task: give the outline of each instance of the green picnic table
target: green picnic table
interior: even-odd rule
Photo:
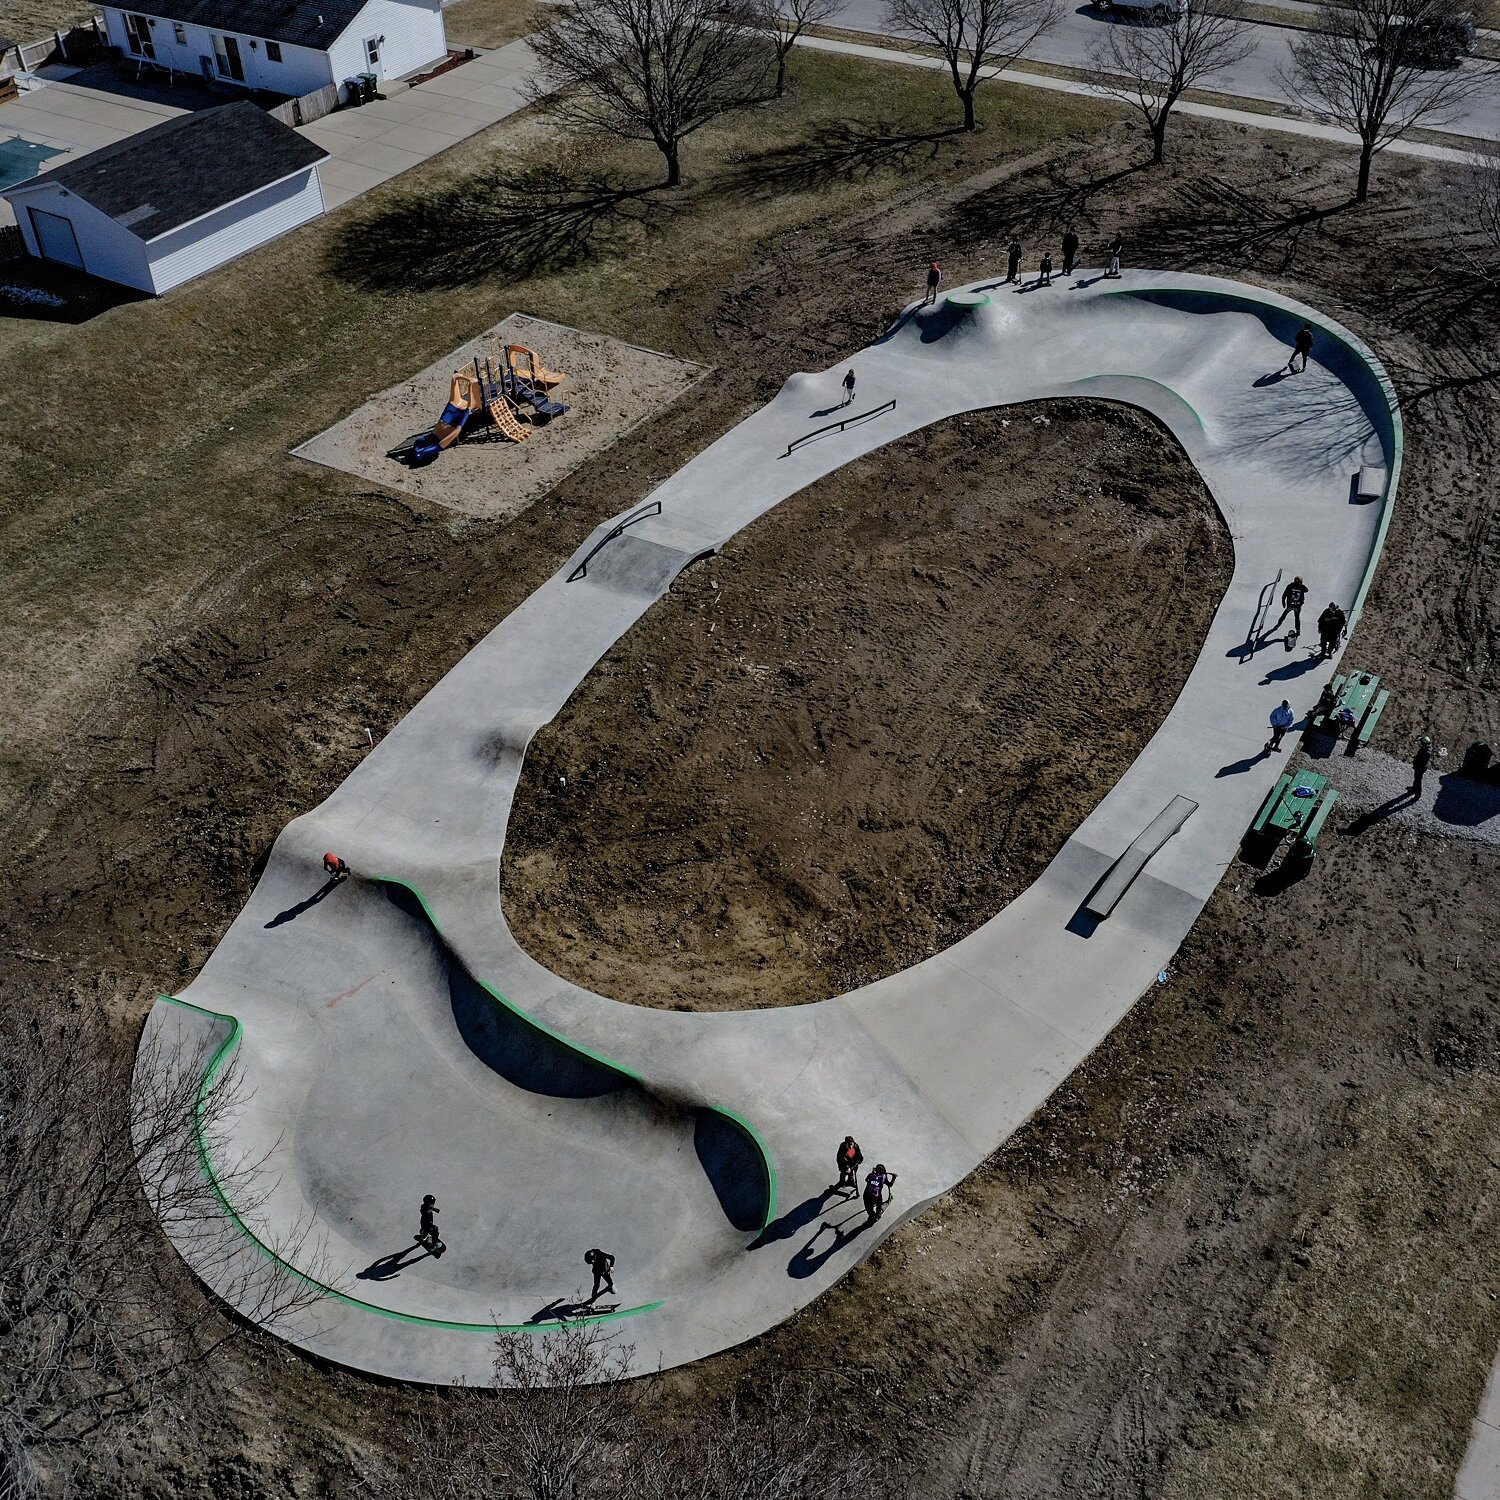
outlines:
[[[1345,753],[1352,755],[1362,746],[1368,745],[1389,698],[1389,690],[1380,686],[1381,679],[1377,674],[1362,672],[1335,675],[1327,690],[1334,702],[1319,716],[1319,728],[1337,739],[1345,726],[1352,730]]]
[[[1305,769],[1294,773],[1284,772],[1264,801],[1252,826],[1252,832],[1276,841],[1288,835],[1293,835],[1292,855],[1302,858],[1312,859],[1319,838],[1338,795],[1336,790],[1329,788],[1327,776]]]

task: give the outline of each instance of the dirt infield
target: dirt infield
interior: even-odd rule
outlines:
[[[507,840],[503,900],[511,928],[538,959],[582,985],[640,1003],[698,1010],[773,1005],[823,998],[916,962],[971,931],[1027,886],[1151,736],[1185,679],[1231,571],[1228,537],[1197,474],[1167,434],[1129,408],[1085,402],[1030,405],[958,417],[860,459],[780,506],[694,570],[603,661],[529,750]]]

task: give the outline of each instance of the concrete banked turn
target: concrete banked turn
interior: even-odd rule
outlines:
[[[608,522],[445,676],[323,805],[285,829],[248,904],[188,991],[153,1008],[141,1068],[190,1054],[237,1065],[243,1101],[204,1153],[222,1175],[227,1160],[266,1158],[259,1191],[227,1206],[224,1243],[168,1222],[179,1249],[214,1289],[252,1316],[295,1225],[315,1229],[296,1252],[330,1292],[275,1331],[327,1359],[386,1376],[435,1383],[490,1379],[494,1327],[544,1327],[587,1279],[582,1253],[596,1244],[616,1254],[619,1298],[607,1303],[643,1368],[687,1362],[757,1335],[805,1305],[1013,1133],[1104,1038],[1169,961],[1219,880],[1280,763],[1256,760],[1271,707],[1298,688],[1240,650],[1273,582],[1301,572],[1321,601],[1362,604],[1390,514],[1402,453],[1395,395],[1372,352],[1315,312],[1259,288],[1184,274],[1088,275],[1036,291],[981,284],[906,314],[882,340],[832,371],[792,376],[777,396],[665,482],[629,527]],[[1233,535],[1236,568],[1195,667],[1157,734],[1030,889],[965,939],[917,966],[826,1002],[770,1011],[686,1015],[619,1004],[566,982],[527,956],[505,926],[497,891],[506,825],[526,744],[683,568],[803,486],[897,437],[966,410],[1060,396],[1106,398],[1145,408],[1168,426],[1201,472]],[[896,1203],[873,1230],[856,1202],[818,1201],[845,1133],[900,1174]],[[1147,862],[1104,919],[1084,910],[1113,865],[1178,796],[1199,806]],[[411,1243],[418,1199],[435,1193],[449,1252],[383,1279],[356,1274]],[[895,407],[786,450],[828,420],[851,362],[859,380],[852,413]],[[314,905],[324,849],[347,858],[355,876]],[[1307,372],[1275,378],[1304,319],[1316,330]],[[1379,466],[1388,477],[1377,501],[1356,504],[1354,475]]]

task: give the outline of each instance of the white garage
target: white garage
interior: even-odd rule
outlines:
[[[3,193],[13,208],[28,253],[157,296],[322,214],[324,205],[317,167],[328,153],[247,101],[225,106],[169,119],[142,133],[63,164]]]

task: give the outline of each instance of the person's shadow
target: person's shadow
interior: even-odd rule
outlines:
[[[868,1229],[875,1221],[862,1211],[857,1215],[852,1215],[837,1224],[821,1224],[806,1244],[799,1249],[788,1264],[788,1275],[795,1279],[804,1279],[814,1274],[836,1253]],[[825,1233],[830,1236],[826,1247],[820,1250],[814,1248]],[[858,1222],[852,1230],[845,1228],[857,1218]]]
[[[1274,682],[1298,678],[1307,672],[1315,669],[1324,663],[1325,659],[1316,654],[1308,654],[1279,667],[1269,670],[1261,680],[1263,686]]]
[[[837,1186],[829,1186],[818,1195],[807,1199],[767,1226],[760,1233],[746,1248],[753,1250],[787,1239],[820,1216],[828,1199],[839,1193]],[[848,1201],[841,1196],[839,1202]]]
[[[365,1268],[356,1273],[357,1279],[376,1281],[387,1281],[399,1275],[401,1271],[411,1266],[421,1259],[429,1257],[432,1252],[424,1246],[414,1243],[396,1252],[382,1256]]]
[[[571,1298],[558,1296],[534,1313],[526,1320],[528,1325],[537,1325],[565,1321],[618,1310],[620,1303],[614,1303],[601,1307],[590,1300],[582,1299],[577,1292]]]
[[[1374,808],[1362,814],[1344,827],[1341,831],[1343,835],[1357,837],[1404,808],[1413,804],[1418,800],[1417,796],[1408,789]]]
[[[1253,382],[1254,388],[1265,388],[1278,384],[1289,376],[1292,372],[1284,367],[1279,370],[1262,375]]]
[[[293,920],[302,913],[323,900],[342,882],[338,879],[330,877],[313,895],[298,904],[279,913],[270,921],[265,924],[265,928],[274,928]]]
[[[1215,780],[1232,775],[1248,772],[1262,760],[1269,756],[1270,751],[1263,747],[1258,754],[1223,766],[1215,772]]]

